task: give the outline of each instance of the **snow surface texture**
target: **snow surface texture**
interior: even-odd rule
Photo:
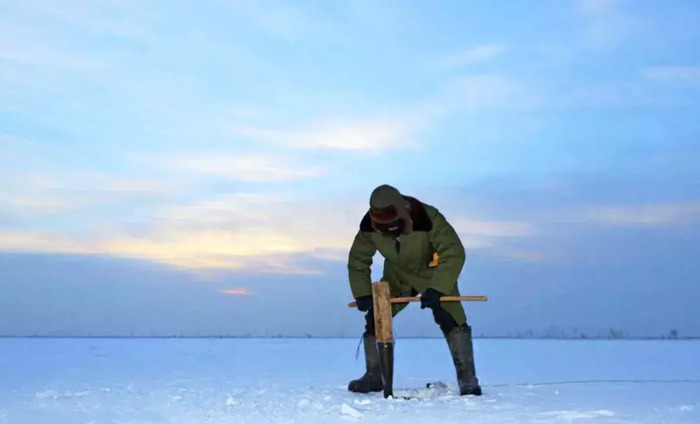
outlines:
[[[445,343],[440,339],[399,339],[396,346],[395,396],[414,396],[413,400],[383,399],[380,392],[366,395],[349,393],[346,389],[349,380],[360,376],[364,370],[362,355],[356,360],[357,339],[0,339],[0,423],[20,424],[185,423],[383,423],[700,423],[700,341],[597,341],[475,340],[476,366],[485,392],[481,398],[457,396],[454,371]],[[427,382],[439,382],[429,389],[425,388]]]

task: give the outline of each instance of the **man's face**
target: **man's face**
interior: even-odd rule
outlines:
[[[405,226],[405,224],[402,219],[399,218],[390,222],[382,223],[375,221],[375,228],[384,234],[391,235],[398,235],[402,233]]]
[[[392,205],[381,208],[371,208],[370,211],[373,227],[378,231],[384,234],[389,235],[397,236],[404,232],[406,223],[400,218],[396,207]]]
[[[393,222],[388,226],[388,230],[389,232],[396,231],[399,227],[399,222]]]

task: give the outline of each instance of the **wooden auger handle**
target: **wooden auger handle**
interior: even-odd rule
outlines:
[[[444,296],[440,298],[440,302],[449,302],[472,301],[487,301],[487,296]],[[390,298],[390,303],[393,304],[403,303],[416,302],[420,301],[420,297],[398,297],[394,298]],[[356,302],[354,301],[348,304],[348,307],[352,308],[357,306]]]

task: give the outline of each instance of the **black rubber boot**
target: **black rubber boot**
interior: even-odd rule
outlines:
[[[379,354],[375,335],[365,332],[363,336],[364,351],[365,355],[366,371],[364,375],[359,379],[353,380],[349,383],[348,390],[352,392],[363,393],[378,392],[383,390],[382,375]]]
[[[482,393],[476,374],[475,370],[471,327],[465,323],[461,326],[454,327],[447,331],[443,331],[452,357],[456,372],[460,390],[460,395],[471,395],[480,396]]]

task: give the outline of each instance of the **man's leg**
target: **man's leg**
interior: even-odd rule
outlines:
[[[373,309],[370,309],[365,316],[365,331],[363,335],[363,339],[366,367],[366,371],[364,375],[358,379],[353,380],[349,383],[348,390],[354,392],[365,393],[383,390],[383,386],[375,330],[375,326]],[[384,273],[382,280],[389,282],[390,294],[393,297],[409,295],[411,289],[408,285],[400,283],[396,277],[391,266],[385,262]],[[408,305],[404,304],[394,304],[392,307],[392,316],[395,316]]]
[[[481,395],[481,389],[476,374],[475,368],[472,338],[472,330],[466,321],[466,315],[463,307],[460,302],[443,302],[440,307],[433,310],[433,316],[435,321],[439,326],[447,342],[455,368],[461,395]],[[459,289],[457,287],[448,295],[459,296]]]
[[[379,359],[379,353],[377,349],[373,309],[370,309],[365,316],[365,331],[363,335],[363,340],[365,359],[366,371],[364,375],[358,379],[353,380],[349,383],[348,390],[352,392],[365,393],[382,391],[383,387],[381,371]]]

